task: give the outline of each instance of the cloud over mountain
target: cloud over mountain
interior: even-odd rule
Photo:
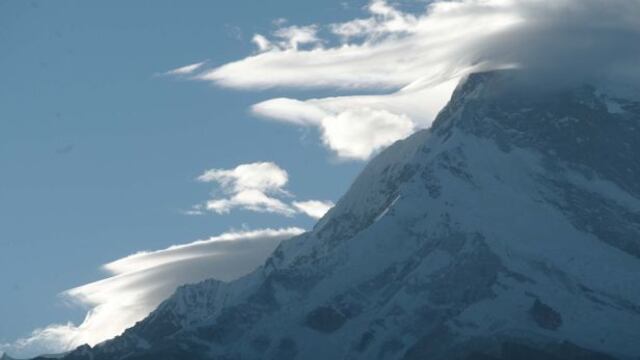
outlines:
[[[278,87],[297,89],[328,88],[363,91],[374,90],[370,95],[348,95],[318,99],[277,98],[256,104],[252,109],[256,114],[279,121],[318,128],[323,144],[342,159],[365,159],[395,140],[405,137],[415,128],[428,127],[437,113],[448,99],[457,81],[471,71],[516,67],[528,70],[532,78],[548,86],[561,86],[584,81],[617,86],[637,83],[639,75],[636,65],[640,60],[640,4],[635,0],[563,0],[545,1],[523,0],[485,0],[435,1],[428,4],[423,13],[406,12],[383,0],[372,0],[366,9],[368,16],[339,23],[299,27],[291,26],[277,30],[270,36],[257,34],[254,39],[259,51],[243,59],[192,73],[192,78],[212,82],[225,87],[256,90]],[[370,121],[381,116],[385,121]],[[386,94],[378,93],[385,88]]]
[[[146,316],[181,285],[198,282],[210,278],[229,281],[244,275],[260,265],[282,240],[301,234],[305,230],[295,227],[289,228],[233,231],[209,238],[182,245],[177,245],[161,250],[140,252],[106,264],[103,268],[111,275],[104,279],[66,291],[63,295],[78,304],[89,308],[84,320],[79,326],[71,323],[51,325],[45,328],[35,330],[31,335],[12,344],[0,345],[0,351],[5,351],[15,356],[32,356],[45,353],[56,353],[66,351],[86,343],[92,345],[114,337]]]

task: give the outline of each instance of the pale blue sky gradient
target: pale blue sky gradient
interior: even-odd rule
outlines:
[[[217,88],[208,83],[181,80],[156,74],[184,65],[205,60],[214,66],[246,56],[255,50],[250,41],[253,34],[273,31],[272,19],[286,18],[297,24],[345,20],[360,14],[365,1],[351,1],[346,8],[343,1],[190,1],[188,5],[177,1],[14,1],[0,1],[0,343],[8,342],[52,323],[81,322],[83,311],[66,303],[56,295],[65,290],[104,277],[100,265],[141,250],[158,249],[215,235],[232,228],[301,226],[309,229],[314,221],[301,215],[292,218],[239,211],[226,215],[186,216],[180,212],[207,199],[212,186],[193,180],[208,168],[229,168],[254,161],[274,161],[290,173],[289,190],[301,199],[338,200],[363,163],[335,161],[312,131],[254,118],[247,110],[252,103],[278,96],[280,91],[246,92]],[[321,92],[298,93],[302,97],[318,96]]]

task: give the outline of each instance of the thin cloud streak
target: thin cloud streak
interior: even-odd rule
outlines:
[[[184,66],[168,71],[163,74],[167,75],[187,75],[191,74],[195,72],[201,68],[206,64],[206,61],[202,61],[204,62],[200,62]]]

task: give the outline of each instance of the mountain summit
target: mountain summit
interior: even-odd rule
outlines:
[[[68,354],[64,359],[127,360],[142,359],[263,359],[291,360],[362,359],[498,360],[637,359],[640,354],[640,102],[608,96],[587,85],[543,91],[525,91],[515,72],[493,72],[471,75],[461,83],[433,126],[391,146],[371,161],[337,205],[309,232],[282,243],[264,265],[249,275],[229,283],[211,280],[181,288],[148,317],[116,338],[91,348],[86,345]]]

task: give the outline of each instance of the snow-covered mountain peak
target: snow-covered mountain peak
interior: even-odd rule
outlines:
[[[632,359],[640,357],[640,208],[640,164],[636,155],[640,150],[640,107],[638,102],[607,96],[588,86],[534,92],[521,91],[511,72],[473,74],[459,87],[430,130],[423,130],[393,145],[372,160],[338,203],[310,232],[283,242],[259,270],[230,284],[213,280],[181,288],[149,317],[118,338],[87,350],[72,352],[67,359],[360,359],[538,359]]]

